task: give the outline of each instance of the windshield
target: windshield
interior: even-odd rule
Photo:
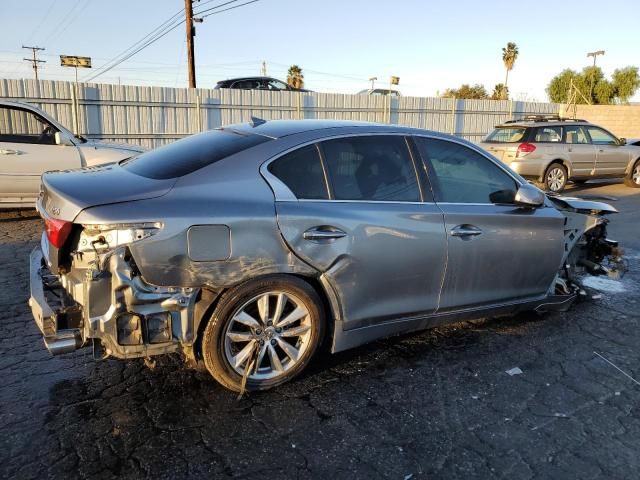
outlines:
[[[484,141],[492,143],[514,143],[521,142],[523,139],[526,131],[526,127],[499,127],[489,134]]]
[[[253,134],[249,135],[220,129],[194,135],[140,155],[120,164],[123,168],[141,176],[154,179],[168,179],[180,177],[195,171],[229,156],[267,141],[269,138]]]

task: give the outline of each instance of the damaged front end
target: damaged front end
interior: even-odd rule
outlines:
[[[84,346],[93,345],[94,357],[100,359],[112,356],[119,358],[147,357],[158,354],[190,349],[195,339],[192,320],[199,289],[155,286],[144,282],[128,247],[133,243],[144,241],[162,229],[161,223],[123,225],[84,225],[72,224],[66,238],[61,242],[48,231],[42,237],[41,247],[31,253],[31,293],[30,304],[35,318],[44,336],[46,346],[52,354],[66,353]]]
[[[620,279],[627,269],[623,257],[623,250],[618,246],[618,242],[607,238],[607,225],[609,221],[605,216],[617,212],[615,208],[608,204],[600,202],[576,198],[548,195],[550,201],[565,215],[564,238],[564,253],[561,267],[549,291],[550,296],[566,297],[571,300],[564,303],[567,309],[577,297],[598,298],[597,294],[582,283],[587,276],[605,275],[613,279]],[[544,305],[537,310],[546,310]]]

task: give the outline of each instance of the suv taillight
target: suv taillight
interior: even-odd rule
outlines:
[[[57,219],[47,218],[45,221],[45,228],[48,240],[51,244],[57,248],[61,248],[64,244],[72,229],[73,223],[66,221]]]
[[[523,143],[518,146],[516,153],[516,158],[518,158],[523,157],[536,150],[536,146],[530,143]]]

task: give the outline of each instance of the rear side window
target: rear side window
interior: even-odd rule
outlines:
[[[328,195],[325,178],[320,157],[316,145],[310,145],[289,153],[272,162],[268,167],[269,172],[275,176],[285,184],[294,194],[299,199],[328,199]]]
[[[327,166],[335,200],[401,201],[420,201],[420,196],[415,169],[404,136],[364,136],[329,140],[321,143]]]
[[[534,140],[535,142],[546,143],[557,143],[562,141],[562,127],[548,126],[550,127],[541,127],[537,128]]]
[[[581,126],[565,126],[566,144],[588,144],[589,142],[585,129]]]
[[[126,169],[141,176],[154,179],[168,179],[180,177],[216,162],[231,155],[268,141],[267,137],[256,135],[247,135],[224,130],[214,130],[189,137],[140,155],[120,164]]]
[[[475,151],[465,146],[450,141],[418,137],[416,141],[420,153],[423,158],[430,166],[435,178],[430,178],[436,187],[436,201],[450,203],[513,203],[517,187],[515,180],[487,158]]]
[[[492,143],[515,143],[522,142],[524,138],[526,131],[525,127],[503,127],[497,128],[486,137],[485,142]]]

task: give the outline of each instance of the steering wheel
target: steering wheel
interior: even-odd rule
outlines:
[[[55,134],[55,130],[51,125],[47,125],[39,136],[37,142],[41,144],[45,144],[44,143],[48,144],[53,143],[52,140]]]

